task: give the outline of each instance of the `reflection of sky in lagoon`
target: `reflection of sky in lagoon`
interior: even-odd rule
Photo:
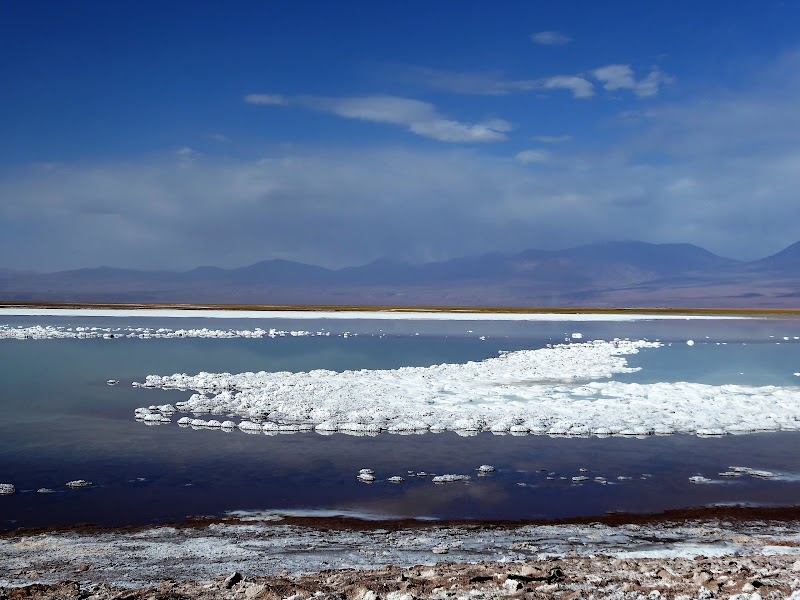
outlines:
[[[7,318],[3,324],[241,329],[266,328],[359,332],[356,338],[327,337],[215,340],[6,340],[0,342],[3,420],[0,424],[0,481],[13,483],[24,492],[0,499],[0,527],[92,521],[119,524],[180,520],[188,514],[218,514],[237,509],[338,508],[399,515],[488,518],[538,518],[600,513],[610,510],[647,511],[717,502],[794,503],[800,488],[798,481],[766,481],[744,476],[721,485],[693,485],[687,477],[698,474],[714,479],[731,464],[798,474],[800,461],[785,450],[796,445],[800,433],[774,433],[707,439],[685,436],[638,439],[570,439],[481,435],[467,438],[450,433],[406,437],[387,434],[371,438],[309,434],[273,436],[182,429],[173,424],[153,428],[133,421],[134,407],[186,400],[187,392],[133,389],[128,384],[147,375],[181,372],[387,368],[485,359],[502,350],[533,348],[562,341],[574,331],[589,339],[621,337],[657,339],[675,344],[628,357],[629,363],[644,370],[614,377],[624,381],[689,381],[718,384],[797,385],[800,368],[800,344],[782,339],[800,334],[800,320],[664,321],[607,323],[390,321],[277,321],[272,320]],[[428,478],[410,478],[396,486],[382,480],[391,475],[406,476],[409,469],[474,475],[470,484],[433,485]],[[355,474],[362,467],[375,468],[378,481],[370,485],[355,482]],[[570,482],[580,468],[588,468],[587,477],[605,476],[610,484]],[[62,484],[78,477],[94,481],[94,487],[70,492]],[[494,464],[498,472],[478,480],[473,470],[481,464]],[[52,494],[35,494],[41,486],[58,490]],[[123,382],[118,386],[106,386],[109,377]]]

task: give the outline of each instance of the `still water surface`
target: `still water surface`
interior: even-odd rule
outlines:
[[[221,515],[234,510],[329,510],[377,515],[437,518],[527,519],[596,515],[609,511],[651,511],[716,503],[798,504],[800,497],[800,433],[784,432],[705,438],[689,436],[569,439],[540,436],[497,436],[487,433],[469,437],[446,433],[405,436],[385,434],[374,437],[324,436],[313,433],[273,436],[181,428],[174,424],[148,427],[133,420],[134,407],[186,400],[188,392],[138,389],[129,385],[151,374],[329,369],[335,370],[392,368],[486,359],[501,350],[538,348],[581,332],[585,339],[637,338],[658,339],[670,345],[629,357],[630,364],[643,367],[640,372],[615,376],[621,381],[688,381],[714,384],[797,385],[800,368],[800,322],[783,320],[618,322],[614,323],[346,321],[5,317],[3,325],[45,324],[99,326],[311,329],[330,331],[332,336],[237,339],[0,340],[0,408],[0,482],[15,483],[19,493],[0,499],[0,529],[88,522],[109,525],[175,522],[192,515]],[[771,470],[786,475],[781,481],[743,477],[707,485],[692,484],[688,477],[701,474],[712,479],[732,465]],[[472,475],[471,482],[437,485],[424,477],[408,477],[407,470]],[[371,484],[359,483],[354,476],[364,467],[375,469],[377,480]],[[90,488],[72,491],[63,485],[77,478],[94,482]],[[610,483],[572,483],[572,476],[603,477]],[[474,470],[485,463],[498,470],[479,479]],[[384,481],[393,474],[407,477],[401,485]],[[121,381],[118,386],[106,386],[107,378]],[[36,493],[39,488],[53,488],[53,494]]]

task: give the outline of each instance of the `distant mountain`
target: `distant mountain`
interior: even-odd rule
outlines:
[[[611,241],[555,251],[532,249],[512,254],[497,253],[419,264],[383,259],[360,266],[335,270],[275,258],[232,270],[206,266],[184,272],[142,271],[104,267],[43,274],[0,269],[0,301],[143,302],[297,304],[536,306],[651,306],[764,307],[795,306],[800,294],[800,242],[772,256],[757,261],[742,262],[719,256],[691,244],[653,244],[635,241]]]
[[[783,250],[773,255],[752,263],[753,267],[762,269],[800,272],[800,241],[789,246]]]

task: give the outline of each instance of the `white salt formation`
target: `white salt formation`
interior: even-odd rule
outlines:
[[[363,482],[371,482],[375,481],[374,472],[372,469],[365,468],[360,470],[356,478]]]
[[[470,480],[470,476],[466,475],[450,474],[434,476],[431,481],[434,483],[448,483],[462,481],[466,481]]]
[[[16,489],[14,485],[9,483],[0,483],[0,495],[11,495],[15,493]]]
[[[148,339],[202,338],[215,339],[296,337],[319,336],[331,336],[330,332],[314,332],[302,330],[292,331],[273,329],[265,330],[261,328],[237,330],[230,329],[226,330],[202,328],[196,329],[180,329],[137,327],[120,328],[98,327],[28,326],[30,327],[18,326],[0,325],[0,339],[36,340],[49,339],[117,339],[125,338]]]
[[[67,486],[73,489],[76,489],[90,486],[91,482],[82,479],[78,480],[71,481],[66,483],[66,487]]]
[[[705,477],[704,476],[696,475],[697,476],[693,476],[689,477],[689,481],[696,484],[702,484],[713,483],[713,481],[712,480]]]
[[[177,374],[165,377],[150,375],[138,387],[197,391],[187,401],[176,403],[174,409],[187,413],[238,416],[240,430],[254,432],[292,425],[321,433],[376,434],[380,432],[411,433],[454,431],[467,435],[482,432],[570,436],[609,435],[640,436],[681,433],[707,435],[800,429],[800,388],[793,386],[712,385],[682,382],[644,384],[594,380],[639,370],[628,366],[625,356],[638,353],[640,349],[661,347],[660,342],[618,340],[585,342],[507,353],[484,361],[386,370],[285,372]],[[153,407],[136,409],[136,418],[157,423],[157,414],[167,420],[172,413]]]

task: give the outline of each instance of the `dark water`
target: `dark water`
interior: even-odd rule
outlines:
[[[793,321],[694,321],[627,323],[424,322],[394,321],[285,322],[178,319],[169,320],[73,319],[5,319],[5,323],[233,328],[331,329],[333,336],[262,339],[94,340],[0,340],[0,482],[15,483],[19,493],[0,499],[0,529],[87,522],[117,525],[180,521],[188,515],[221,515],[231,510],[326,509],[396,516],[499,519],[546,518],[601,514],[607,511],[649,511],[717,503],[797,504],[800,494],[799,434],[787,432],[706,438],[686,436],[590,439],[480,435],[463,438],[454,433],[403,436],[384,434],[376,437],[324,436],[313,433],[273,436],[179,428],[176,424],[148,427],[133,420],[134,407],[186,400],[187,392],[135,389],[129,382],[173,372],[387,368],[484,359],[504,350],[541,347],[578,331],[587,339],[621,337],[660,339],[674,345],[630,356],[629,363],[644,367],[640,373],[618,376],[619,380],[797,385],[800,368],[800,323]],[[409,470],[473,475],[471,482],[435,485],[427,478],[410,478],[398,485],[384,480]],[[715,475],[733,464],[789,474],[784,480],[763,480],[748,476],[724,481]],[[358,483],[354,475],[364,467],[376,470],[376,483]],[[571,483],[576,475],[605,477],[610,483]],[[78,478],[94,482],[90,488],[70,490],[63,484]],[[498,470],[486,478],[474,476],[480,464],[491,464]],[[704,485],[691,484],[688,477],[699,474],[722,482]],[[360,334],[346,339],[335,335],[344,331]],[[106,386],[108,378],[121,380],[119,386]],[[37,488],[53,488],[52,494],[36,493]]]

